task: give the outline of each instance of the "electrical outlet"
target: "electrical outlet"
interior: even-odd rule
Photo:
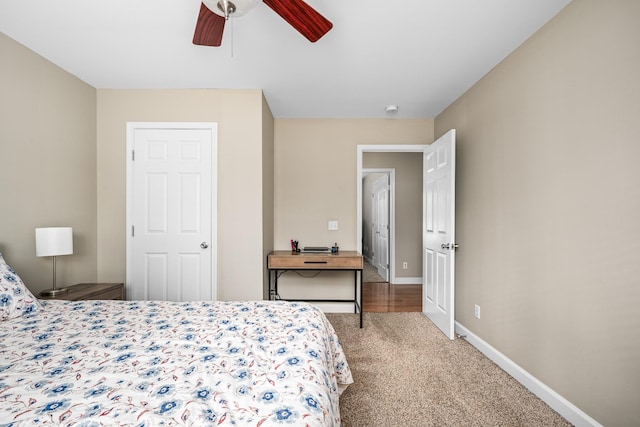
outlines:
[[[328,221],[328,230],[333,231],[339,230],[338,229],[338,221],[332,220],[333,221]]]
[[[474,314],[475,318],[480,319],[481,315],[480,314],[480,306],[476,304],[474,310]]]
[[[406,261],[402,263],[402,268],[406,270],[408,267],[408,261],[407,263]]]

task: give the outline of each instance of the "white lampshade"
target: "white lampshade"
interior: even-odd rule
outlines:
[[[45,256],[56,256],[73,254],[73,248],[72,227],[47,227],[45,228],[36,228],[36,255],[40,257]]]
[[[234,17],[242,16],[258,4],[261,0],[227,0],[226,3],[228,8],[229,16]],[[203,3],[213,12],[221,16],[225,17],[225,0],[203,0]]]

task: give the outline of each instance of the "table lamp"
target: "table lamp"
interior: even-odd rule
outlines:
[[[73,248],[72,227],[47,227],[45,228],[35,228],[36,238],[36,254],[38,257],[49,256],[53,256],[53,286],[51,290],[46,290],[41,292],[41,296],[55,296],[67,292],[67,288],[58,289],[56,286],[56,256],[73,254]]]

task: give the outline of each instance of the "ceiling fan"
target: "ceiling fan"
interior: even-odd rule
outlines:
[[[193,44],[207,46],[221,46],[222,39],[225,23],[229,17],[241,16],[257,4],[261,0],[203,0],[201,5],[193,39]],[[262,1],[311,42],[315,42],[327,33],[334,25],[302,0],[264,0]]]

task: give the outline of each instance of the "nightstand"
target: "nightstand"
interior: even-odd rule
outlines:
[[[125,300],[125,289],[123,283],[81,283],[67,287],[67,292],[54,296],[41,296],[38,298],[45,300],[55,299],[76,301],[79,300]]]

